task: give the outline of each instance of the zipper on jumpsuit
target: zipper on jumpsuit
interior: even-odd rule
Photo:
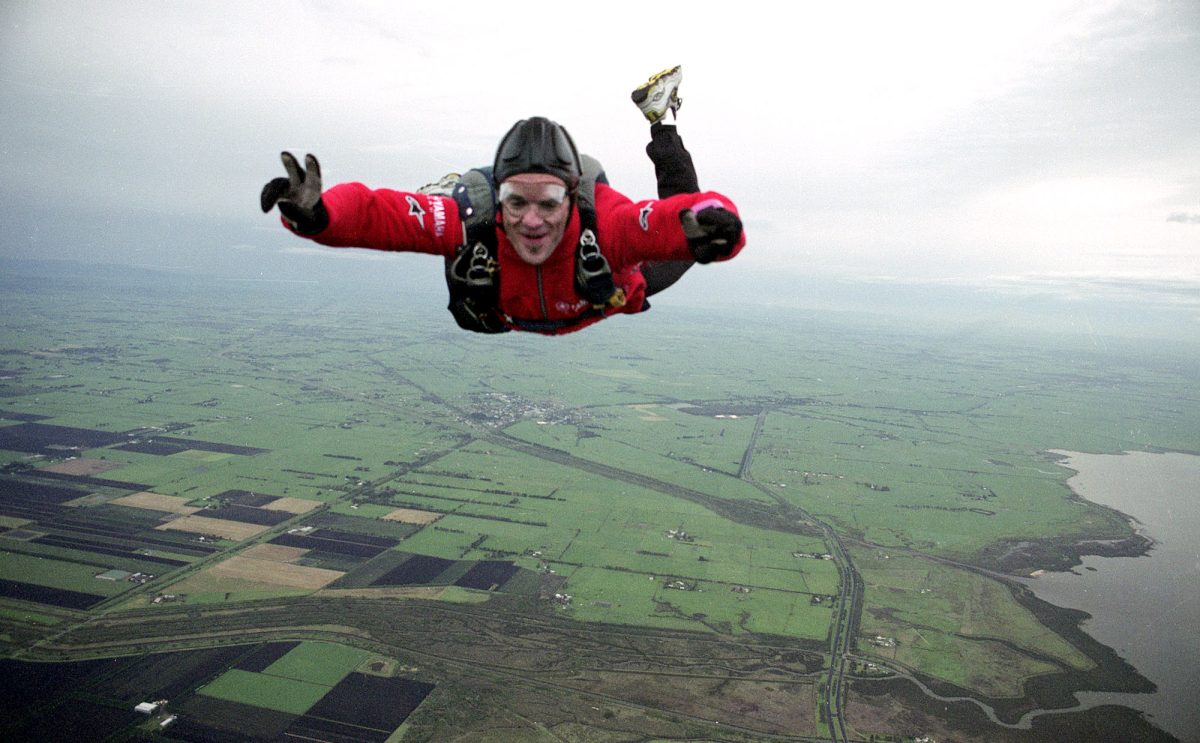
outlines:
[[[536,274],[538,297],[543,320],[549,320],[544,294],[542,268],[540,265],[536,267]]]

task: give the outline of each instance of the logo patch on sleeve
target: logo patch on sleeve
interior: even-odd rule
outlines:
[[[648,223],[650,214],[653,210],[653,202],[650,202],[641,208],[639,215],[639,223],[644,232],[648,232],[649,227]]]
[[[429,196],[428,199],[431,212],[433,216],[434,233],[437,237],[441,237],[445,234],[446,228],[446,212],[445,199],[440,196]]]
[[[416,218],[420,225],[423,231],[425,228],[424,217],[426,212],[417,199],[412,195],[406,195],[406,200],[409,206],[409,210],[408,215]]]

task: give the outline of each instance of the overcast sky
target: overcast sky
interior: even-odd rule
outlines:
[[[68,2],[5,0],[0,5],[0,185],[5,215],[0,255],[268,272],[281,263],[336,271],[334,259],[309,257],[310,248],[257,210],[261,184],[281,173],[280,149],[318,154],[328,183],[356,179],[374,187],[415,188],[448,172],[490,162],[499,136],[518,118],[544,114],[567,126],[583,150],[601,158],[614,185],[634,199],[653,197],[653,171],[642,150],[649,130],[627,96],[650,73],[678,63],[684,67],[680,129],[696,160],[703,186],[732,196],[743,213],[751,242],[738,262],[747,271],[964,280],[1066,274],[1200,280],[1200,1],[797,3],[603,2],[577,13],[576,4],[341,2]],[[362,261],[355,250],[335,260]]]

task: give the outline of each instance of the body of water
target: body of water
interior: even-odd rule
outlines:
[[[1131,517],[1138,530],[1155,542],[1149,555],[1136,558],[1087,557],[1072,572],[1046,573],[1027,582],[1037,596],[1053,604],[1087,611],[1092,616],[1082,628],[1096,640],[1112,648],[1159,688],[1155,694],[1119,694],[1085,693],[1077,695],[1085,707],[1114,703],[1145,711],[1156,724],[1187,743],[1200,743],[1200,456],[1139,453],[1102,455],[1056,452],[1068,457],[1062,464],[1077,472],[1068,482],[1073,491],[1087,500],[1109,506]]]

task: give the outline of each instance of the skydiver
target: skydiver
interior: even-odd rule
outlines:
[[[677,66],[654,76],[633,92],[633,100],[651,124],[651,141],[646,150],[655,165],[659,199],[635,203],[611,188],[595,160],[580,156],[566,128],[541,116],[518,121],[500,141],[492,167],[469,171],[454,184],[449,196],[428,188],[414,193],[370,189],[359,183],[342,183],[322,192],[319,162],[309,153],[302,168],[289,152],[280,154],[288,176],[271,180],[264,188],[260,200],[264,213],[278,205],[286,228],[325,246],[431,253],[445,258],[451,311],[462,328],[489,333],[517,330],[555,335],[576,331],[614,314],[643,312],[650,307],[646,297],[674,283],[692,264],[727,260],[740,252],[745,240],[735,204],[717,192],[700,192],[692,161],[674,127],[662,122],[667,111],[678,112],[681,71]]]

